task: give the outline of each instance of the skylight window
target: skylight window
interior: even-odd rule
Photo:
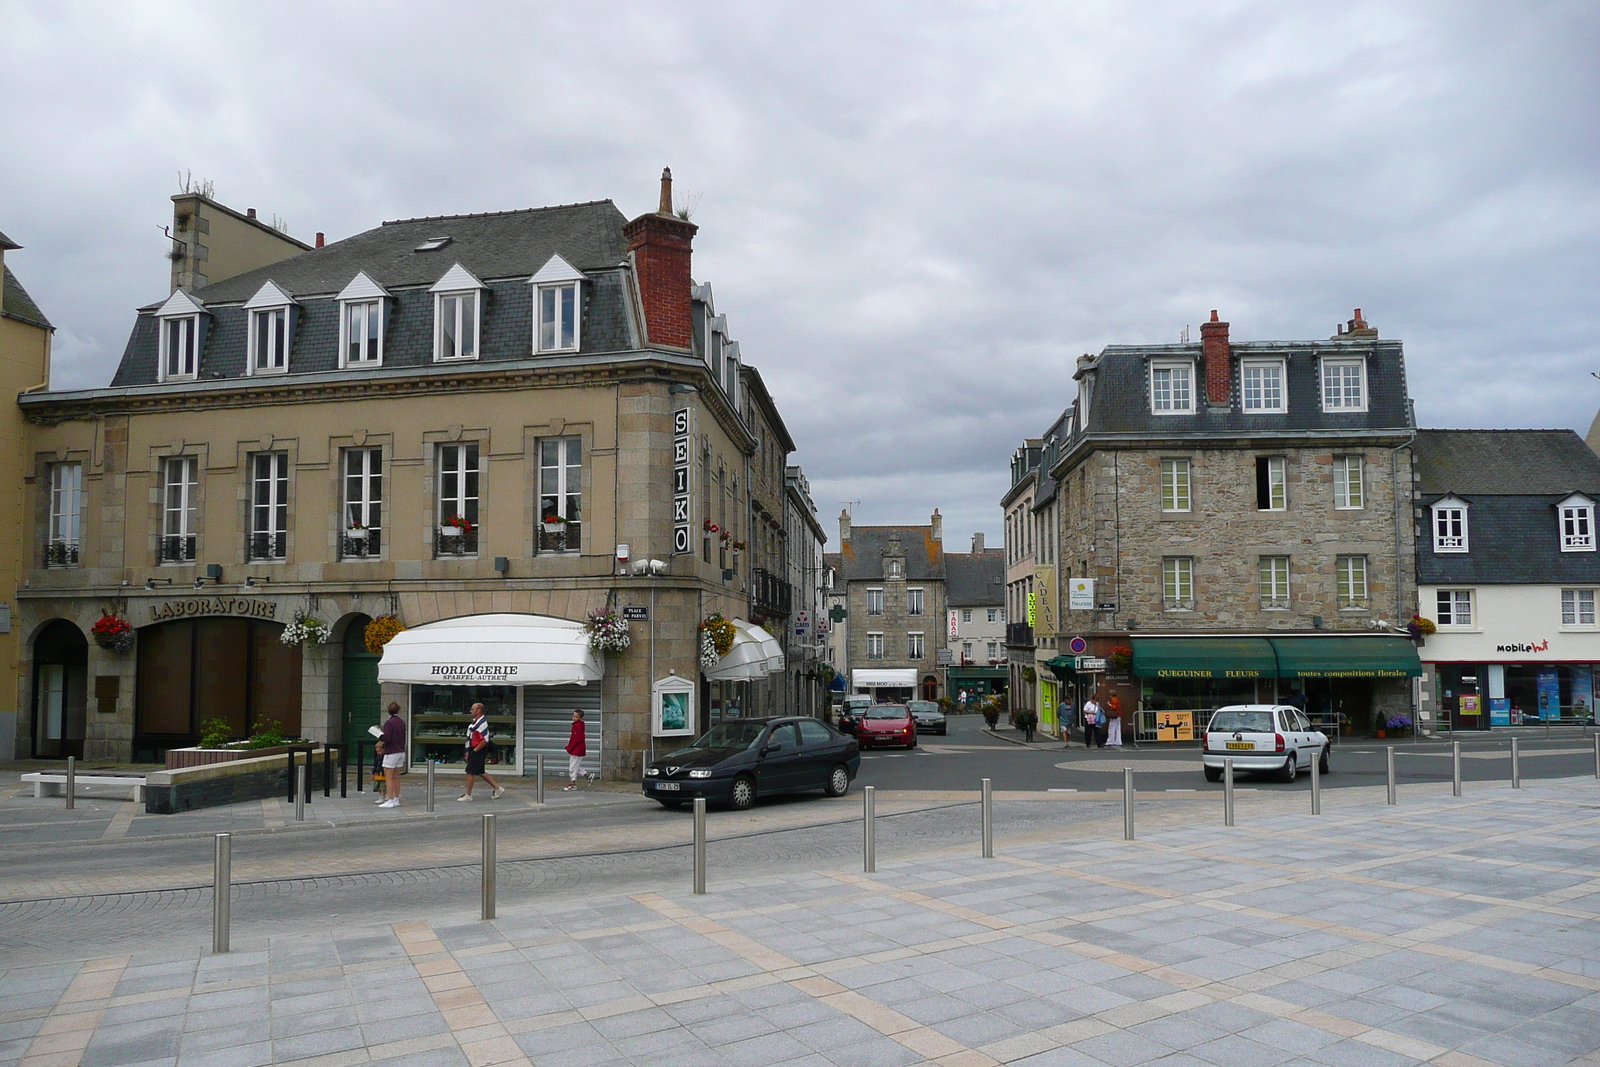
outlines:
[[[415,248],[413,252],[428,252],[440,250],[449,245],[453,239],[448,236],[430,237]]]

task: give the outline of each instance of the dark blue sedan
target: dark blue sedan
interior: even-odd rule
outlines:
[[[670,808],[700,797],[738,809],[748,809],[759,796],[818,790],[832,797],[845,795],[860,766],[858,742],[812,717],[733,720],[718,724],[688,747],[654,760],[643,770],[643,794]]]

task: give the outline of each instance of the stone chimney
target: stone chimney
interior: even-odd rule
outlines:
[[[931,539],[936,542],[942,542],[942,517],[937,507],[933,512],[930,520],[931,530]]]
[[[660,201],[657,213],[643,215],[628,223],[623,231],[632,255],[644,314],[647,344],[687,350],[692,347],[691,305],[691,244],[698,227],[672,213],[670,168],[662,171]]]
[[[985,536],[983,532],[977,532],[972,535],[971,552],[974,554],[979,554],[985,552]]]
[[[192,291],[311,250],[311,246],[275,229],[258,219],[254,207],[242,214],[195,191],[172,196],[174,216],[170,233],[172,247],[169,253],[171,288]]]
[[[1230,399],[1230,362],[1229,323],[1219,320],[1217,310],[1212,310],[1210,320],[1201,324],[1201,334],[1207,404],[1212,407],[1227,407]]]
[[[846,543],[850,541],[851,533],[851,516],[847,509],[842,509],[839,516],[839,526],[841,542]]]
[[[1332,339],[1336,340],[1351,339],[1375,339],[1379,336],[1377,329],[1371,326],[1363,317],[1361,309],[1355,308],[1353,317],[1346,325],[1338,326],[1336,334]]]

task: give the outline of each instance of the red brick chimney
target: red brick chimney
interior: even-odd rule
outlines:
[[[1210,321],[1201,324],[1201,335],[1208,405],[1225,407],[1230,401],[1230,362],[1229,323],[1219,321],[1217,310],[1212,310]]]
[[[692,348],[691,305],[691,249],[696,226],[672,213],[670,169],[663,169],[661,181],[661,196],[658,212],[634,219],[623,228],[633,257],[643,306],[648,344],[686,349]]]

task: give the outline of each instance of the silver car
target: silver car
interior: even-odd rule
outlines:
[[[914,700],[907,703],[919,733],[925,733],[947,735],[947,721],[945,715],[936,702],[924,700]]]
[[[1321,774],[1330,773],[1328,736],[1313,727],[1299,709],[1282,705],[1234,705],[1217,709],[1202,736],[1201,754],[1205,778],[1212,783],[1223,779],[1223,759],[1232,758],[1235,771],[1274,772],[1284,781],[1293,782],[1302,770],[1309,771],[1314,759]]]

